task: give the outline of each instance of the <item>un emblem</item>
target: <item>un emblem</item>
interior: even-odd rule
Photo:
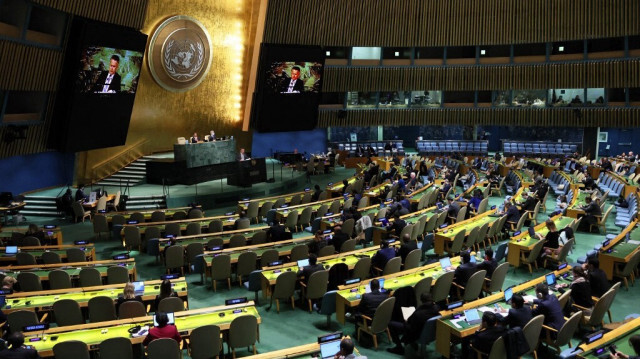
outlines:
[[[160,24],[155,31],[149,44],[148,55],[148,62],[151,73],[157,83],[167,90],[175,92],[183,92],[197,87],[207,75],[211,62],[211,42],[206,28],[197,20],[187,16],[180,15],[171,17]]]

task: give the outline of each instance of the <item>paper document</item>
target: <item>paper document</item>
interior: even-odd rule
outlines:
[[[523,298],[526,302],[532,303],[535,299],[538,299],[535,296],[531,295],[524,295]]]
[[[451,320],[451,322],[456,328],[460,329],[463,327],[459,325],[458,322],[466,320],[465,319],[463,316],[462,318],[454,319]]]
[[[405,321],[407,321],[410,316],[415,312],[416,308],[414,307],[401,307],[402,314]]]
[[[640,241],[636,240],[629,240],[628,243],[635,245],[640,245]]]

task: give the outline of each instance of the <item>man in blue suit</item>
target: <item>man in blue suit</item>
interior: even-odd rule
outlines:
[[[388,241],[381,241],[381,249],[376,252],[372,259],[372,265],[378,268],[383,269],[389,260],[396,257],[396,252],[394,248],[390,248]]]
[[[563,313],[563,309],[555,295],[549,295],[549,290],[546,283],[538,283],[535,290],[537,298],[533,302],[536,306],[532,311],[532,316],[536,316],[542,314],[544,315],[544,324],[558,330],[560,330],[565,321]]]

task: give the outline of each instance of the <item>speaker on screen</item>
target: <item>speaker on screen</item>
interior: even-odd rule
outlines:
[[[279,132],[309,130],[315,128],[317,122],[318,108],[321,99],[322,83],[325,55],[321,47],[315,46],[303,46],[268,44],[262,44],[261,49],[256,90],[253,97],[252,116],[252,127],[260,132]]]
[[[126,140],[130,119],[142,67],[147,35],[133,29],[99,22],[79,17],[75,17],[71,26],[70,36],[65,51],[65,60],[62,71],[53,116],[54,125],[50,134],[49,147],[62,151],[79,151],[123,145]]]

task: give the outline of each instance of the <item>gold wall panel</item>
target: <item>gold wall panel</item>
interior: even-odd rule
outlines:
[[[344,67],[326,67],[323,90],[327,92],[339,92],[358,91],[365,92],[388,91],[433,90],[490,90],[513,89],[582,88],[586,87],[601,88],[640,87],[640,59],[581,63],[525,65],[480,66],[432,67],[368,67],[364,68]]]
[[[336,46],[449,46],[491,44],[529,43],[622,36],[640,33],[640,23],[637,18],[640,11],[640,2],[636,0],[530,0],[523,1],[505,0],[457,0],[453,1],[425,0],[270,0],[265,35],[265,42]]]
[[[148,0],[147,12],[142,32],[151,36],[157,25],[169,17],[176,15],[187,15],[200,21],[207,29],[211,37],[212,49],[212,60],[209,73],[199,86],[192,90],[181,93],[170,92],[160,87],[152,78],[146,61],[140,75],[140,80],[125,146],[83,152],[78,154],[77,179],[92,179],[91,169],[93,165],[120,152],[129,146],[146,138],[144,153],[172,150],[178,136],[189,137],[195,130],[203,137],[212,128],[218,136],[234,135],[239,146],[250,149],[252,132],[242,132],[242,123],[244,96],[247,85],[249,62],[253,49],[252,34],[255,34],[255,14],[260,0]]]
[[[389,110],[384,109],[347,111],[345,116],[338,111],[319,111],[318,127],[335,127],[356,126],[360,127],[379,126],[406,126],[447,125],[451,124],[471,126],[476,125],[525,126],[604,127],[640,127],[640,108],[626,108],[580,109],[580,119],[576,114],[575,109],[571,108],[559,109],[468,109],[453,108],[449,109],[411,109],[401,110],[397,109]]]

